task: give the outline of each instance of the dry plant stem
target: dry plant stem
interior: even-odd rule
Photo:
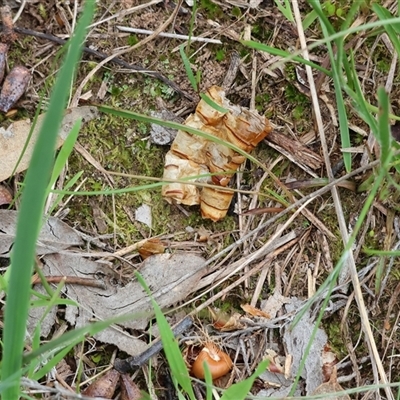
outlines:
[[[190,314],[191,315],[195,314],[207,307],[223,296],[228,293],[244,281],[262,269],[266,262],[271,263],[274,258],[280,254],[285,251],[300,239],[295,239],[288,243],[269,255],[261,262],[254,267],[248,272],[241,277],[237,279],[234,283],[225,288],[192,311]],[[189,302],[184,305],[190,304]]]
[[[151,181],[160,182],[172,182],[188,184],[200,187],[215,188],[216,185],[199,182],[188,180],[172,179],[168,179],[156,177],[137,175],[130,174],[117,172],[109,171],[102,169],[101,171],[106,173],[110,175],[120,176],[135,179],[147,180]],[[228,187],[223,187],[224,191],[229,192],[234,192],[243,194],[254,195],[258,195],[260,194],[258,190],[248,190],[236,189]]]
[[[163,1],[164,0],[152,0],[147,3],[132,7],[126,10],[118,11],[120,12],[115,13],[109,17],[94,23],[89,26],[89,28],[92,28],[116,18],[122,19],[124,17],[142,9],[155,5]]]
[[[66,284],[72,284],[98,288],[105,289],[107,288],[105,284],[101,281],[89,278],[78,277],[74,276],[45,276],[46,281],[49,283],[60,284],[58,283],[63,282]],[[36,275],[32,277],[32,285],[40,284],[41,282],[40,278]]]
[[[250,304],[251,306],[256,307],[256,305],[259,299],[261,293],[263,289],[264,283],[271,266],[269,262],[263,261],[264,264],[261,270],[261,272],[257,281],[256,287],[254,290],[252,298]],[[277,264],[276,262],[275,265]]]
[[[302,205],[271,237],[263,246],[249,256],[245,258],[244,262],[241,262],[238,267],[233,269],[230,273],[208,289],[188,302],[182,305],[182,307],[185,306],[202,297],[207,293],[214,289],[234,275],[240,271],[252,262],[258,259],[265,254],[266,251],[268,251],[272,243],[279,238],[282,233],[293,221],[297,216],[307,205],[311,200]],[[254,269],[244,274],[245,279],[253,274],[254,274]],[[233,287],[236,287],[239,283],[243,281],[242,277],[233,283]],[[220,297],[221,292],[217,295]],[[260,266],[264,265],[262,262]],[[232,289],[231,285],[228,287]]]
[[[190,36],[178,34],[168,33],[159,33],[159,35],[157,36],[184,40],[196,41],[200,42],[218,44],[222,44],[221,40],[216,39],[212,39],[204,37]],[[150,35],[154,34],[154,31],[152,31],[144,29],[134,28],[122,26],[116,26],[116,28],[123,32],[128,32],[142,34],[146,35]]]
[[[307,239],[309,236],[309,230],[303,237],[301,241],[300,242],[300,249],[297,248],[297,246],[292,249],[291,250],[288,255],[285,261],[285,266],[287,264],[286,260],[290,259],[294,257],[294,261],[291,265],[289,277],[289,281],[287,282],[285,286],[285,290],[283,294],[286,298],[290,295],[292,286],[294,279],[297,275],[297,272],[300,266],[300,263],[302,259],[304,251],[304,239]]]
[[[60,387],[55,387],[47,385],[41,385],[36,381],[23,377],[21,379],[21,384],[25,389],[27,391],[34,389],[36,395],[41,394],[43,395],[42,398],[51,398],[50,394],[54,394],[54,398],[70,399],[74,400],[78,399],[81,400],[93,400],[93,397],[84,396],[64,389]]]
[[[149,348],[144,351],[144,352],[137,356],[130,357],[124,360],[116,359],[114,365],[116,370],[122,373],[126,373],[132,371],[141,367],[148,362],[149,359],[160,352],[162,350],[163,346],[161,339],[159,339],[151,344]],[[194,324],[190,316],[186,317],[173,327],[172,330],[175,337],[180,335],[190,328]]]
[[[380,160],[376,160],[368,165],[354,170],[350,173],[339,178],[331,182],[324,187],[317,190],[316,191],[305,196],[304,197],[288,206],[285,210],[271,218],[264,223],[260,225],[232,244],[228,246],[212,257],[204,264],[204,267],[210,265],[220,258],[223,255],[236,248],[242,244],[248,239],[252,236],[265,229],[274,223],[287,214],[291,212],[309,200],[313,200],[317,198],[332,189],[336,185],[341,182],[375,167],[379,165]]]
[[[384,326],[383,329],[385,329],[385,324],[386,326],[390,325],[390,321],[391,319],[390,317],[393,311],[394,306],[398,304],[398,299],[400,295],[400,283],[398,283],[391,296],[390,300],[388,304],[386,315],[384,322]],[[382,347],[385,347],[386,334],[384,331],[382,334]],[[392,336],[396,325],[394,325],[393,328],[391,336]],[[397,312],[397,317],[398,319],[399,315]],[[385,354],[387,350],[388,349],[385,349]],[[388,341],[389,345],[390,341]]]
[[[173,12],[170,16],[160,27],[155,30],[153,34],[147,37],[136,44],[126,49],[121,50],[108,57],[102,61],[85,77],[76,91],[74,96],[71,102],[71,106],[73,107],[78,105],[80,96],[82,91],[85,86],[99,69],[108,62],[116,57],[117,57],[135,50],[149,42],[158,36],[159,33],[165,30],[168,26],[175,18],[181,6],[183,0],[179,0],[177,3]]]
[[[296,164],[300,165],[304,165],[313,170],[321,168],[322,164],[322,160],[320,156],[314,152],[309,149],[301,143],[297,141],[293,140],[286,136],[276,131],[272,131],[265,140],[271,146],[271,142],[286,151],[284,154],[286,157],[287,153],[291,155],[290,159],[296,160]],[[310,172],[312,176],[317,177],[314,173]]]
[[[116,184],[115,183],[113,179],[110,175],[102,166],[98,161],[94,159],[90,153],[82,146],[77,142],[76,141],[74,148],[77,151],[94,167],[104,175],[109,185],[112,187]]]
[[[384,384],[388,384],[387,377],[373,336],[365,306],[352,251],[350,249],[344,268],[349,268],[350,273],[360,314],[363,330],[366,336],[366,340],[373,360],[379,372],[380,380],[379,376],[375,376],[376,381]],[[309,83],[313,106],[323,151],[327,173],[330,180],[334,178],[332,173],[327,145],[324,131],[322,118],[319,106],[319,103],[312,71],[310,67],[306,65],[306,70]],[[349,238],[345,221],[342,207],[336,186],[334,186],[331,191],[337,215],[339,226],[345,247],[348,244]],[[305,37],[298,2],[298,0],[293,0],[292,4],[300,40],[301,46],[303,50],[303,57],[309,61],[306,38]],[[388,399],[395,400],[390,387],[385,387],[385,392]]]
[[[209,271],[210,273],[199,282],[197,286],[197,290],[213,285],[218,285],[222,280],[248,265],[250,263],[258,260],[275,251],[296,239],[299,234],[292,230],[291,232],[275,240],[268,245],[265,245],[250,255],[244,256],[238,260],[223,268],[219,268],[230,259],[226,256],[223,261],[212,267]],[[220,282],[217,284],[214,282]],[[206,292],[202,294],[208,293]]]

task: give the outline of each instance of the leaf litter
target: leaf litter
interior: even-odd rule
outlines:
[[[251,340],[251,336],[256,332],[265,330],[265,337],[267,334],[269,329],[270,329],[269,333],[275,332],[275,330],[281,330],[281,332],[286,332],[289,328],[286,326],[288,321],[291,321],[297,311],[296,309],[290,312],[287,311],[286,306],[292,303],[296,304],[296,300],[291,297],[285,297],[284,302],[277,295],[273,302],[268,303],[268,302],[260,307],[263,311],[271,316],[269,323],[271,326],[266,328],[266,324],[265,319],[258,319],[256,315],[251,318],[247,316],[242,316],[242,318],[234,314],[233,323],[229,326],[239,328],[236,332],[233,330],[234,333],[241,334],[241,339],[236,342],[233,341],[229,344],[230,338],[226,336],[228,344],[227,345],[232,345],[231,350],[236,351],[240,350],[239,352],[243,357],[243,370],[247,368],[247,372],[251,372],[252,368],[254,369],[254,364],[252,365],[249,360],[253,361],[258,357],[252,357],[253,353],[251,353],[252,348],[260,350],[260,355],[265,356],[272,357],[272,350],[268,347],[274,347],[276,351],[275,353],[275,357],[280,357],[281,364],[280,365],[280,370],[286,372],[280,375],[288,381],[280,384],[283,396],[283,391],[286,391],[285,397],[287,395],[289,386],[292,382],[293,370],[289,375],[288,371],[295,368],[287,368],[283,365],[287,364],[289,366],[292,357],[298,359],[304,353],[294,351],[292,352],[297,356],[295,357],[286,350],[279,349],[279,344],[282,344],[282,338],[271,340],[268,345],[263,344],[261,335],[257,337],[260,339],[257,344],[254,340]],[[307,334],[313,326],[314,322],[312,316],[307,316],[303,324],[299,322],[302,332],[296,332],[296,335],[289,330],[290,334],[287,334],[285,341],[285,345],[292,348],[297,344],[297,340],[300,340],[301,345],[304,345]],[[255,245],[248,240],[243,247],[243,257],[248,257],[252,255],[252,246]],[[293,270],[300,274],[305,271],[300,269],[297,263],[294,263]],[[109,264],[95,263],[97,268],[100,266],[103,269],[109,268]],[[224,264],[220,263],[230,269],[230,264],[236,262],[230,260]],[[272,391],[272,395],[277,395],[279,391],[275,387]],[[291,272],[289,272],[287,276],[283,276],[281,280],[284,280],[291,276]],[[247,344],[251,347],[242,349],[241,347],[243,343]],[[206,281],[207,276],[204,276],[204,285],[208,285],[210,281]],[[267,380],[263,380],[263,385],[268,386],[269,378]],[[319,351],[316,351],[316,355],[319,365],[322,363],[318,359],[318,355]],[[50,259],[56,252],[52,255],[45,255],[44,260],[48,257]],[[77,285],[67,285],[67,287],[71,287],[73,290]],[[338,389],[333,383],[329,388]],[[300,286],[304,285],[305,282],[300,281]],[[305,372],[305,381],[309,373]],[[255,240],[259,240],[261,238],[254,236]],[[116,277],[115,273],[110,275],[111,276]],[[289,280],[289,288],[291,284],[291,280]],[[61,252],[66,253],[64,248]],[[331,376],[331,381],[334,381],[332,377],[333,373]],[[242,70],[246,67],[242,65]],[[252,327],[256,328],[252,331],[251,331]],[[216,340],[218,340],[218,335],[216,335]],[[267,269],[268,265],[263,268]],[[259,331],[255,331],[257,327]],[[239,363],[239,368],[242,367]],[[318,388],[314,393],[317,393]],[[267,230],[265,234],[269,233]],[[319,348],[322,347],[320,343]],[[318,387],[324,386],[323,384]],[[260,266],[258,270],[262,268]],[[125,328],[129,330],[131,328]],[[311,385],[309,389],[311,391]],[[329,391],[322,393],[328,393]],[[315,241],[317,244],[318,240]],[[229,332],[231,335],[232,331]],[[270,275],[268,277],[270,280]],[[247,353],[247,358],[245,357]]]
[[[111,327],[95,335],[98,340],[115,345],[120,349],[131,355],[138,355],[146,349],[147,344],[131,334],[126,330],[144,330],[154,315],[149,297],[137,281],[133,280],[122,286],[116,273],[106,264],[89,260],[77,254],[48,254],[42,258],[43,266],[42,272],[47,276],[71,276],[103,281],[105,289],[98,288],[81,285],[66,285],[62,290],[65,296],[79,304],[79,307],[66,305],[65,318],[69,323],[77,328],[84,326],[94,320],[104,320],[119,315],[132,314],[132,320]],[[196,289],[197,283],[205,273],[203,266],[205,260],[198,256],[188,256],[184,254],[157,254],[146,259],[140,267],[139,271],[151,289],[154,297],[162,308],[167,308],[183,300]]]

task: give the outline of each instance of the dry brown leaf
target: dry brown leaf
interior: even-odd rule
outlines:
[[[112,399],[120,376],[120,373],[114,369],[112,369],[91,384],[83,391],[82,390],[82,395],[90,397],[99,398]]]
[[[140,390],[136,384],[130,379],[129,375],[125,374],[121,374],[120,378],[121,392],[121,400],[138,400],[142,399],[142,396]]]
[[[156,254],[160,254],[164,253],[165,249],[165,247],[161,240],[157,238],[151,238],[146,241],[139,246],[138,251],[141,257],[144,259]]]
[[[261,317],[269,319],[272,317],[267,313],[257,308],[252,306],[249,304],[244,304],[240,306],[245,312],[253,316],[257,317]]]
[[[0,205],[10,204],[12,201],[12,197],[11,193],[9,189],[3,185],[0,185]]]
[[[331,380],[333,374],[336,374],[336,369],[335,365],[338,363],[338,359],[336,355],[332,350],[328,343],[326,344],[323,350],[322,355],[322,361],[323,365],[322,367],[324,382],[327,382]]]
[[[197,181],[215,185],[215,188],[205,187],[201,189],[193,185],[177,183],[170,183],[163,186],[162,194],[169,203],[175,202],[190,205],[200,204],[202,216],[217,221],[225,216],[233,196],[232,192],[224,191],[223,188],[227,186],[234,172],[244,162],[245,158],[240,154],[226,146],[180,130],[166,156],[164,172],[164,178],[170,180],[183,179],[192,176],[210,173],[217,174]],[[227,110],[227,112],[218,111],[202,99],[196,109],[196,113],[189,116],[185,121],[185,125],[200,130],[234,145],[247,152],[251,151],[272,130],[267,119],[256,112],[232,104],[225,96],[223,89],[217,86],[213,86],[207,90],[206,95],[220,106]]]
[[[267,349],[264,357],[264,360],[269,360],[270,362],[268,368],[270,372],[283,374],[285,372],[285,368],[282,364],[282,359],[284,359],[285,358],[280,356],[272,349]]]
[[[350,398],[347,394],[337,395],[338,396],[331,395],[337,392],[340,392],[345,391],[337,381],[337,372],[335,367],[333,371],[333,372],[329,381],[329,382],[321,384],[321,385],[317,387],[315,391],[311,394],[313,395],[332,394],[326,399],[333,400],[350,400]]]
[[[28,119],[14,122],[6,129],[0,127],[0,182],[10,177],[13,172],[27,140],[30,131],[32,127],[32,122]],[[59,138],[56,147],[60,147],[72,128],[76,121],[81,117],[84,122],[89,121],[97,116],[98,112],[96,108],[86,106],[66,110],[59,133]],[[15,172],[17,173],[26,170],[28,167],[31,156],[39,131],[44,119],[45,114],[38,116],[38,120],[28,144],[25,152]]]
[[[47,276],[73,276],[97,279],[102,279],[107,289],[65,284],[62,291],[68,298],[77,302],[81,307],[68,305],[65,311],[65,317],[68,322],[77,328],[84,326],[94,320],[105,320],[119,315],[134,314],[131,319],[120,324],[111,327],[95,335],[99,341],[116,345],[119,349],[133,356],[140,354],[147,348],[147,344],[124,329],[137,330],[144,330],[154,313],[150,299],[142,287],[136,280],[129,282],[124,286],[118,283],[118,276],[106,265],[88,260],[76,254],[50,254],[43,257],[43,273]],[[163,309],[186,299],[189,294],[197,290],[197,285],[203,275],[207,273],[207,269],[203,267],[205,260],[201,257],[191,254],[157,254],[146,259],[141,266],[139,271],[151,290],[154,298]],[[30,331],[36,327],[37,320],[29,322]]]
[[[214,328],[224,332],[224,331],[228,331],[237,330],[243,328],[243,323],[242,325],[239,321],[242,316],[238,313],[234,313],[232,316],[227,313],[219,310],[214,310],[209,307],[209,311],[213,320],[213,324]]]

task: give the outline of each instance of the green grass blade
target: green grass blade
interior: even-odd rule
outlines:
[[[255,379],[263,373],[269,365],[269,361],[266,360],[261,362],[254,373],[250,377],[245,380],[232,385],[226,390],[220,400],[234,400],[245,399],[253,385]]]
[[[66,184],[63,189],[66,190],[70,189],[71,187],[75,185],[75,183],[79,180],[82,175],[84,171],[80,171],[74,175]],[[56,207],[60,204],[65,195],[66,194],[60,194],[60,192],[52,204],[51,208],[49,209],[48,214],[51,215]]]
[[[197,0],[194,0],[193,3],[191,13],[191,17],[189,25],[189,35],[188,33],[189,38],[187,42],[186,49],[186,53],[189,54],[189,51],[191,42],[191,38],[193,35],[194,27],[196,19],[197,5]]]
[[[390,39],[398,55],[400,54],[400,42],[398,36],[400,33],[400,23],[392,23],[394,24],[385,25],[384,28]],[[393,18],[393,15],[385,8],[378,4],[374,3],[372,6],[373,11],[374,11],[381,21],[389,20]]]
[[[152,302],[158,326],[160,332],[164,350],[167,359],[171,370],[171,374],[182,388],[188,395],[190,399],[196,399],[193,390],[190,377],[183,358],[177,341],[174,336],[172,331],[166,319],[156,301],[151,297]],[[137,273],[136,276],[139,282],[148,294],[151,296],[150,290],[141,275]]]
[[[80,118],[74,125],[69,133],[62,146],[57,156],[52,172],[52,174],[48,188],[48,193],[50,192],[51,188],[54,184],[58,178],[68,159],[73,149],[77,139],[81,127],[82,121]]]
[[[293,23],[294,23],[294,19],[293,14],[291,9],[291,5],[289,0],[283,0],[284,4],[283,5],[281,0],[274,0],[276,5],[280,12],[284,15],[287,20]]]
[[[184,66],[187,76],[193,88],[197,93],[198,91],[197,81],[196,79],[191,68],[190,61],[186,54],[184,50],[184,45],[181,45],[179,48],[180,53]]]
[[[219,112],[224,114],[229,112],[229,110],[221,106],[211,99],[207,94],[201,93],[200,95],[201,99],[205,101],[206,103],[207,104]]]
[[[311,61],[306,60],[300,56],[294,55],[289,52],[279,49],[260,43],[253,41],[239,41],[244,45],[251,48],[261,51],[280,56],[289,61],[293,60],[302,64],[307,65],[317,70],[322,72],[328,76],[331,76],[331,72],[328,70]]]
[[[332,69],[332,74],[335,90],[336,104],[338,112],[339,125],[342,147],[343,151],[347,148],[351,147],[351,145],[347,115],[342,90],[342,79],[343,75],[341,63],[342,61],[342,54],[344,54],[343,44],[343,38],[339,38],[335,41],[337,49],[337,57],[336,57],[330,42],[327,43],[328,51],[330,58]],[[325,38],[334,32],[333,27],[324,13],[322,9],[319,1],[311,0],[309,2],[318,15],[323,33]],[[344,151],[343,156],[344,164],[347,172],[351,171],[351,154]]]
[[[36,241],[42,221],[42,216],[46,193],[54,158],[54,152],[57,135],[68,96],[68,89],[73,81],[75,68],[80,58],[87,27],[90,23],[94,14],[95,0],[87,0],[85,6],[74,35],[69,43],[68,52],[60,71],[50,101],[49,108],[32,155],[30,167],[27,172],[17,225],[16,239],[14,245],[11,261],[9,287],[4,319],[3,344],[4,342],[3,353],[1,380],[6,380],[11,376],[21,371],[26,325],[29,305],[31,273],[35,255]],[[19,379],[16,379],[11,387],[5,390],[3,398],[12,400],[19,398]]]
[[[51,371],[52,368],[56,367],[56,366],[73,348],[76,344],[75,343],[71,343],[70,345],[65,347],[59,352],[46,362],[44,366],[36,371],[33,375],[32,378],[33,380],[38,381]]]
[[[317,18],[317,14],[316,14],[315,10],[313,10],[307,14],[304,18],[302,22],[303,29],[304,31],[308,29],[311,25]]]
[[[388,161],[391,156],[391,146],[392,138],[390,130],[389,119],[389,109],[390,107],[388,94],[386,92],[385,88],[379,87],[377,92],[379,105],[378,122],[377,139],[379,143],[381,148],[381,152],[380,156],[382,164],[384,164]]]
[[[11,179],[14,175],[25,153],[32,136],[34,130],[37,123],[37,120],[40,114],[41,108],[41,99],[40,102],[36,110],[30,130],[21,152],[12,172],[9,179]]]
[[[357,74],[356,69],[354,58],[352,52],[350,54],[351,69],[350,67],[352,77],[351,78],[355,91],[353,92],[350,87],[345,84],[343,86],[348,95],[352,98],[353,102],[353,106],[356,110],[359,115],[369,126],[372,132],[377,132],[378,129],[376,120],[371,114],[372,109],[370,108],[368,103],[365,99]],[[376,107],[375,109],[377,112],[378,110]]]

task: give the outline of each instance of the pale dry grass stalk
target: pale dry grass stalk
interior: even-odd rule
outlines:
[[[157,4],[163,1],[164,0],[152,0],[147,3],[141,4],[137,6],[134,6],[128,9],[117,12],[106,18],[100,20],[90,25],[89,28],[93,28],[104,23],[114,19],[122,18],[126,16],[141,10]]]
[[[354,290],[356,300],[360,314],[362,326],[371,355],[371,360],[375,363],[376,367],[379,372],[379,376],[375,376],[376,382],[379,383],[388,384],[387,378],[372,332],[360,285],[352,250],[349,250],[344,267],[349,269]],[[305,65],[311,94],[314,113],[319,133],[324,157],[327,173],[330,180],[334,179],[332,172],[321,113],[319,105],[319,101],[311,67]],[[345,247],[348,244],[349,238],[341,201],[336,185],[331,190],[340,230]],[[303,56],[307,61],[309,58],[307,44],[303,28],[299,5],[297,0],[293,0],[292,4],[300,41],[301,47],[303,51]],[[393,394],[389,386],[386,386],[385,392],[388,399],[394,400]]]
[[[181,306],[182,307],[186,306],[199,299],[213,290],[233,276],[244,269],[253,262],[257,260],[266,254],[274,243],[291,224],[305,208],[311,200],[302,204],[280,228],[273,234],[265,244],[248,256],[245,257],[238,262],[234,263],[234,268],[225,276],[206,290]],[[210,304],[218,298],[230,291],[263,267],[264,263],[263,262],[259,264],[258,268],[254,268],[246,273],[222,291],[208,300],[204,304]],[[197,311],[204,308],[202,304]],[[281,248],[275,252],[280,253]],[[296,234],[293,239],[296,239]],[[268,258],[272,255],[269,255]]]

